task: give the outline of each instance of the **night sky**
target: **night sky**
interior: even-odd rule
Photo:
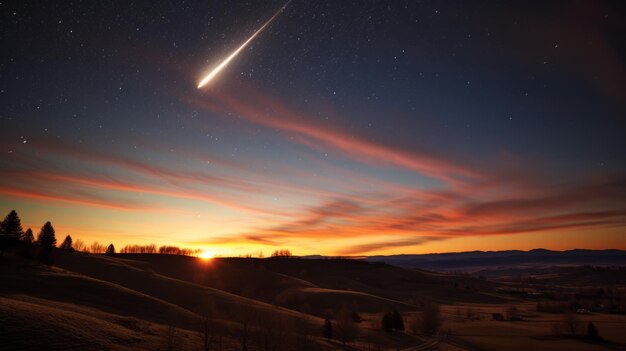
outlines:
[[[61,238],[68,234],[89,243],[179,245],[232,255],[286,248],[297,254],[354,255],[512,249],[626,248],[626,2],[589,1],[486,1],[292,1],[206,86],[198,90],[198,81],[241,45],[286,3],[279,1],[180,1],[0,1],[0,209],[3,215],[16,208],[25,226],[37,232],[45,221],[51,220]]]

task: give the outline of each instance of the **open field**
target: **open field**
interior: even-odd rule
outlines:
[[[505,314],[510,305],[493,305],[475,304],[447,305],[442,308],[447,318],[444,328],[451,331],[449,342],[480,350],[527,350],[532,349],[543,350],[605,350],[609,349],[622,350],[626,345],[626,336],[623,331],[626,324],[626,316],[602,313],[584,314],[576,315],[580,320],[580,331],[583,335],[589,322],[593,322],[606,342],[600,343],[578,338],[569,337],[569,332],[564,324],[562,314],[541,313],[536,311],[536,303],[515,303],[522,321],[494,321],[491,313],[500,313]],[[554,335],[554,327],[560,328],[565,335],[559,336]],[[472,318],[467,318],[466,313],[468,309],[472,311]]]

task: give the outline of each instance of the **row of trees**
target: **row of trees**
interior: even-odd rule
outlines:
[[[35,240],[31,229],[23,230],[20,219],[16,211],[12,210],[5,218],[0,228],[0,255],[4,254],[5,251],[15,249],[19,246],[23,253],[31,251],[32,244],[36,243],[51,250],[51,248],[56,246],[57,242],[54,229],[49,221],[45,223],[39,234],[37,240]],[[201,250],[168,245],[158,246],[154,244],[147,245],[125,245],[118,253],[135,254],[161,254],[176,255],[195,256],[199,254]],[[96,241],[89,245],[86,244],[80,239],[75,240],[68,234],[57,248],[72,252],[82,252],[96,254],[116,254],[116,249],[112,243],[107,246]],[[270,257],[293,257],[292,253],[287,249],[281,249],[273,252]],[[262,251],[258,256],[263,257]],[[244,257],[252,257],[252,255],[247,255]]]
[[[37,258],[40,262],[46,263],[50,263],[51,259],[51,253],[56,244],[55,230],[50,222],[46,222],[42,227],[35,241],[32,229],[29,228],[24,232],[19,216],[15,210],[12,210],[4,219],[0,224],[0,255],[4,255],[5,251],[16,251],[23,256],[30,257],[33,244],[36,242],[40,247]]]
[[[0,224],[0,255],[2,255],[7,251],[17,251],[21,256],[31,257],[31,253],[33,248],[33,244],[38,244],[40,247],[37,258],[50,264],[52,248],[56,247],[57,241],[54,228],[50,222],[46,222],[42,227],[35,241],[33,231],[29,228],[24,231],[22,226],[20,217],[15,210],[12,210]],[[113,244],[105,245],[96,241],[89,245],[87,245],[80,239],[75,240],[68,234],[57,248],[71,252],[82,252],[96,254],[115,254],[116,250]],[[120,253],[164,254],[194,256],[198,254],[200,250],[197,250],[166,245],[158,247],[154,244],[148,245],[127,245],[120,250]]]

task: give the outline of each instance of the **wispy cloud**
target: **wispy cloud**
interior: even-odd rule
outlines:
[[[125,200],[114,200],[109,197],[103,197],[92,194],[84,193],[64,193],[42,190],[28,190],[13,186],[10,187],[0,186],[0,194],[31,199],[40,200],[48,202],[53,201],[57,201],[74,204],[92,206],[116,210],[130,211],[147,210],[163,210],[163,208],[157,205]]]
[[[309,146],[325,147],[357,161],[376,166],[390,165],[403,168],[450,183],[456,183],[463,180],[479,180],[483,178],[481,172],[447,159],[416,150],[409,150],[393,146],[389,143],[372,140],[358,134],[344,130],[336,125],[329,125],[297,111],[278,100],[256,89],[245,86],[238,86],[231,91],[182,98],[194,107],[217,113],[235,113],[253,122],[299,136],[295,140]]]
[[[257,229],[255,233],[267,243],[303,240],[328,240],[353,239],[366,242],[339,250],[341,254],[352,254],[425,244],[431,241],[475,236],[516,234],[567,229],[596,229],[626,226],[626,182],[621,178],[612,180],[597,180],[593,182],[540,192],[545,195],[508,198],[510,194],[499,194],[500,198],[480,200],[460,194],[449,196],[445,191],[417,193],[403,198],[396,198],[392,195],[377,194],[377,204],[367,204],[348,197],[338,198],[307,209],[294,219],[275,226]],[[367,241],[382,235],[388,236],[390,240]],[[249,241],[250,234],[242,234],[238,239],[244,242]]]

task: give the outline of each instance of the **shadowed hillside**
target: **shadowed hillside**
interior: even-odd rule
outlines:
[[[384,312],[391,306],[405,310],[415,309],[422,299],[430,299],[434,296],[439,301],[494,302],[499,300],[490,293],[495,292],[495,285],[490,283],[473,278],[452,276],[400,268],[384,264],[373,264],[356,260],[334,259],[323,259],[317,260],[293,258],[271,258],[267,259],[241,258],[217,258],[204,265],[198,265],[196,259],[190,257],[150,255],[122,255],[128,258],[149,264],[150,268],[161,274],[182,279],[275,304],[284,305],[297,309],[307,306],[321,312],[327,308],[338,308],[341,304],[354,303],[368,312]],[[319,299],[318,294],[324,294],[327,298]]]
[[[576,280],[584,279],[590,285],[614,276],[615,272],[581,268],[560,273],[552,270],[534,278],[540,282],[497,277],[493,280],[430,272],[356,260],[334,259],[268,258],[219,258],[208,260],[184,256],[152,254],[124,254],[96,255],[54,249],[52,253],[53,266],[38,264],[34,261],[11,255],[1,256],[0,321],[5,328],[0,332],[0,343],[10,350],[69,349],[118,350],[347,350],[487,350],[494,332],[507,343],[517,339],[522,346],[532,340],[549,340],[550,348],[581,346],[590,341],[582,336],[583,321],[577,322],[575,334],[568,334],[564,319],[571,309],[596,310],[606,314],[583,317],[584,323],[596,322],[608,340],[589,349],[619,349],[625,340],[614,329],[625,322],[619,315],[607,315],[605,311],[622,311],[621,284],[610,288],[577,287]],[[569,284],[568,288],[558,289],[552,284],[559,281]]]
[[[28,339],[24,330],[30,329],[29,320],[33,319],[32,327],[40,334],[37,340],[46,339],[48,334],[54,334],[48,349],[87,348],[88,340],[101,337],[106,339],[93,344],[93,349],[158,349],[171,341],[168,336],[174,328],[181,349],[199,349],[202,344],[204,326],[210,324],[212,341],[219,340],[221,347],[241,349],[243,343],[256,344],[285,344],[279,350],[299,349],[297,345],[305,344],[312,349],[343,349],[343,342],[336,341],[339,336],[329,340],[322,337],[323,317],[333,320],[341,336],[340,310],[347,308],[362,315],[359,322],[349,321],[356,334],[345,338],[353,345],[414,345],[423,342],[419,338],[402,334],[386,333],[379,328],[379,315],[394,308],[406,311],[417,311],[417,306],[360,291],[326,288],[283,273],[273,272],[255,259],[219,259],[207,261],[189,257],[168,255],[96,255],[54,250],[54,266],[39,265],[32,261],[10,256],[2,257],[0,296],[4,300],[1,321],[11,325],[0,336],[13,349],[37,349],[42,345]],[[284,266],[288,261],[267,259],[270,265]],[[88,323],[88,328],[74,333],[74,328]],[[254,291],[265,291],[265,296],[255,295]],[[338,265],[343,262],[323,262]],[[96,338],[97,330],[104,330]]]

